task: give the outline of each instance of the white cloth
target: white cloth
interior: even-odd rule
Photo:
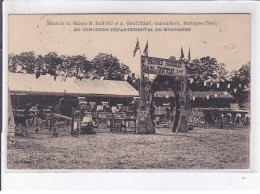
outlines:
[[[76,125],[78,125],[77,122],[74,122],[74,129],[77,129],[78,126]]]
[[[86,123],[92,121],[92,117],[90,116],[85,116],[87,117],[83,117],[83,123]]]
[[[103,105],[98,105],[97,108],[97,110],[103,110]]]

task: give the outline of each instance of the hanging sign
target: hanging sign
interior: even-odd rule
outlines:
[[[156,57],[141,56],[142,72],[145,73],[160,75],[177,76],[182,76],[186,75],[186,69],[185,64],[181,61],[169,59],[155,58]]]

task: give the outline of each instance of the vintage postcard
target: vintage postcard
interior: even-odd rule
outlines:
[[[123,14],[8,14],[8,119],[7,150],[7,169],[13,170],[60,169],[250,169],[250,104],[251,24],[251,14],[128,14]]]

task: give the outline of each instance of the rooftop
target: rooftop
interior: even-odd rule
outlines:
[[[229,93],[225,91],[193,91],[192,93],[192,97],[199,98],[207,98],[207,96],[209,96],[213,98],[233,98],[233,96]],[[155,97],[173,97],[175,96],[173,92],[174,91],[156,91],[155,93]]]
[[[54,76],[48,75],[41,75],[37,80],[35,74],[11,73],[9,73],[9,91],[13,94],[32,94],[59,95],[70,94],[86,96],[88,95],[93,96],[97,95],[106,96],[124,96],[126,97],[139,96],[139,92],[134,88],[126,81],[108,80],[101,80],[97,79],[93,80],[89,79],[84,79],[80,80],[75,78],[69,77],[65,79],[61,76],[57,76],[55,81]]]

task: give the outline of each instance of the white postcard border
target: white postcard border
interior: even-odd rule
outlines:
[[[260,33],[259,24],[259,2],[229,2],[211,2],[201,2],[139,1],[78,1],[28,1],[5,1],[3,5],[3,30],[3,108],[4,112],[2,117],[3,121],[2,146],[2,187],[5,191],[6,189],[33,190],[37,189],[46,190],[60,189],[65,190],[82,190],[86,189],[93,190],[120,190],[124,189],[133,190],[163,190],[167,189],[182,190],[236,189],[259,188],[259,167],[257,161],[259,162],[259,132],[256,127],[260,125],[260,120],[256,118],[260,109],[259,103],[257,103],[257,96],[259,96],[256,85],[260,78],[256,73],[260,73],[259,64],[259,36],[256,35]],[[98,170],[64,170],[30,171],[16,170],[11,172],[6,170],[6,149],[7,103],[7,81],[8,31],[8,14],[71,14],[73,13],[176,13],[250,13],[251,15],[251,79],[252,80],[251,87],[251,105],[252,121],[250,139],[250,170],[193,170],[110,170],[106,171]]]

